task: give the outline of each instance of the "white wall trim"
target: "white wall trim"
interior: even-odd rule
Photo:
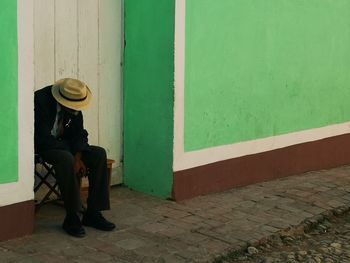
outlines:
[[[215,147],[196,151],[188,152],[176,153],[174,164],[174,171],[178,171],[200,166],[216,162],[249,155],[278,149],[293,145],[319,140],[331,137],[350,133],[350,122],[346,123],[334,125],[325,127],[307,130],[276,136],[255,140],[234,144]]]
[[[175,65],[175,78],[174,76],[175,84],[174,83],[175,89],[174,116],[174,156],[173,167],[175,171],[180,169],[177,167],[182,167],[183,159],[187,157],[184,156],[184,103],[185,67],[185,46],[186,10],[186,0],[176,0],[175,15],[175,57],[174,61]]]
[[[295,132],[287,134],[227,145],[209,148],[201,150],[189,152],[185,152],[184,147],[184,116],[185,84],[185,55],[186,33],[186,0],[176,0],[175,33],[175,93],[174,116],[174,152],[173,171],[179,171],[208,164],[216,162],[230,159],[277,149],[298,144],[322,139],[339,135],[350,133],[350,122],[319,128]]]
[[[0,185],[0,206],[8,205],[34,199],[33,187],[34,183],[34,143],[33,139],[34,131],[34,111],[33,96],[34,86],[34,63],[33,56],[34,52],[33,25],[33,0],[17,0],[18,42],[18,123],[19,127],[18,134],[19,138],[18,147],[18,182]]]

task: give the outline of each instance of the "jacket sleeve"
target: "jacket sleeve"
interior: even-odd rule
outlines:
[[[73,154],[83,151],[87,149],[89,145],[88,142],[88,132],[84,129],[83,122],[83,116],[81,112],[79,112],[78,116],[75,118],[77,118],[76,122],[76,126],[74,130],[74,135],[70,138],[70,142],[69,143],[71,147],[71,151]]]
[[[56,149],[67,150],[71,150],[67,141],[61,139],[57,139],[51,134],[50,119],[48,111],[38,99],[39,98],[35,97],[35,110],[34,108],[35,114],[35,147],[37,151],[43,151]]]

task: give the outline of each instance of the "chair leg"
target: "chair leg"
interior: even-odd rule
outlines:
[[[54,178],[54,170],[52,166],[51,167],[47,164],[42,161],[35,164],[40,164],[44,167],[46,171],[45,175],[41,175],[35,168],[35,174],[40,180],[40,182],[34,188],[34,192],[36,192],[44,185],[46,185],[49,189],[49,190],[45,195],[41,201],[36,203],[37,209],[35,210],[37,210],[44,204],[50,201],[50,197],[53,193],[57,196],[58,200],[51,200],[54,201],[62,200],[57,181],[52,185],[48,181],[49,176],[52,175]]]

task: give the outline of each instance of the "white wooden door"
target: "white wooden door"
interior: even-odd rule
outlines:
[[[87,83],[93,94],[93,106],[84,112],[85,126],[89,133],[89,140],[90,144],[100,145],[107,150],[108,158],[116,160],[112,173],[112,184],[122,183],[122,90],[121,86],[122,80],[122,60],[123,38],[122,25],[123,21],[122,0],[35,0],[34,15],[34,40],[35,52],[34,56],[35,72],[35,88],[39,89],[53,83],[60,78],[69,77],[77,78]]]

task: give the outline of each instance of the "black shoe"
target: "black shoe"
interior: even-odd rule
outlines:
[[[75,214],[67,214],[65,218],[62,226],[65,231],[70,235],[76,237],[84,237],[86,233],[85,232],[84,228],[82,226],[80,219],[78,215],[74,213]]]
[[[114,223],[110,222],[104,218],[102,214],[99,212],[86,212],[83,217],[82,223],[84,226],[88,226],[93,227],[100,230],[105,231],[112,231],[116,227]]]

